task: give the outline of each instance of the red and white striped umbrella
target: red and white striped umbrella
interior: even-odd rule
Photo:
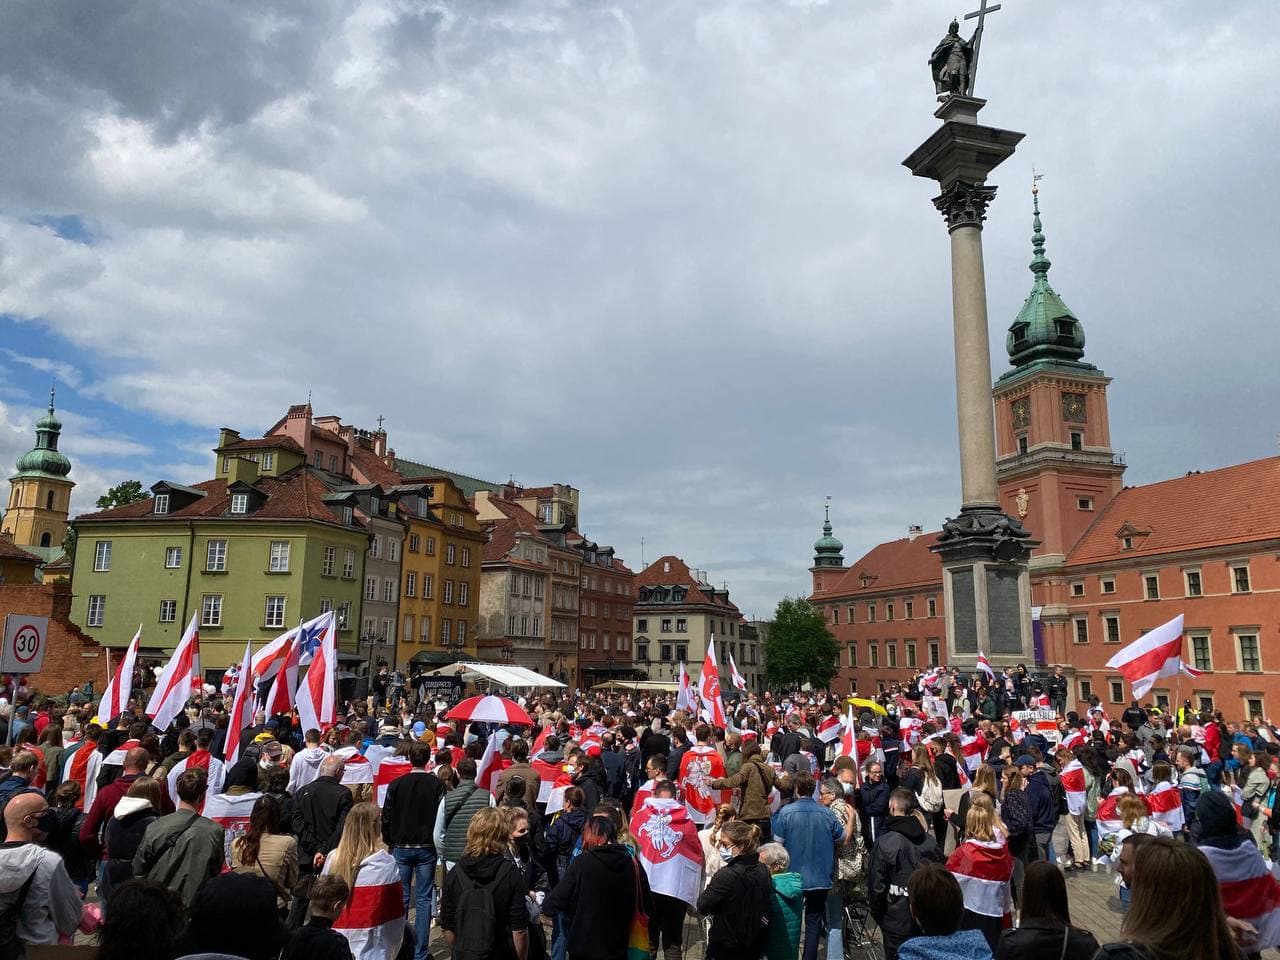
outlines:
[[[503,697],[490,695],[472,697],[463,701],[446,714],[449,719],[507,724],[515,724],[532,725],[532,721],[527,712],[516,703]]]

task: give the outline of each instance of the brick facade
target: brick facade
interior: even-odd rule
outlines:
[[[0,618],[11,613],[44,616],[49,618],[48,644],[41,672],[29,678],[28,685],[34,691],[52,695],[63,694],[93,678],[95,692],[101,693],[106,683],[106,658],[99,644],[70,621],[71,596],[70,585],[66,581],[47,584],[0,584]]]

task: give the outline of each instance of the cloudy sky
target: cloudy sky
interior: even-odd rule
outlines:
[[[748,614],[767,615],[782,594],[802,592],[826,494],[850,558],[918,522],[933,530],[958,505],[947,240],[928,182],[913,179],[900,162],[936,125],[926,57],[960,7],[927,0],[646,0],[634,3],[497,0],[243,3],[10,0],[0,21],[0,464],[31,446],[30,425],[54,380],[82,510],[111,482],[207,478],[217,426],[259,432],[311,391],[317,411],[368,426],[382,413],[398,453],[484,477],[579,486],[586,532],[632,563],[675,552],[728,586]],[[1052,282],[1087,327],[1087,356],[1111,374],[1113,438],[1133,484],[1276,454],[1275,155],[1280,103],[1274,56],[1280,6],[1268,0],[1230,3],[1007,0],[987,27],[978,85],[986,121],[1028,133],[1015,156],[992,178],[1001,188],[985,232],[995,372],[1004,368],[1003,333],[1029,288],[1031,164],[1039,169]]]

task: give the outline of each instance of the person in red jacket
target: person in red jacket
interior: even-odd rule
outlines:
[[[117,804],[126,794],[131,786],[141,775],[150,761],[149,753],[139,746],[131,749],[125,754],[122,766],[122,775],[111,783],[99,789],[89,810],[86,814],[79,835],[79,841],[87,856],[92,861],[101,860],[104,856],[101,834],[114,813]],[[174,812],[166,790],[162,790],[161,815]]]

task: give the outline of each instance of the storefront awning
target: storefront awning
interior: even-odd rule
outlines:
[[[434,676],[456,675],[460,667],[464,679],[469,682],[479,678],[487,679],[497,684],[510,688],[528,688],[545,687],[564,688],[565,684],[520,666],[504,664],[504,665],[473,662],[459,662],[428,672]]]
[[[679,688],[678,682],[674,681],[669,682],[657,681],[632,681],[614,680],[593,685],[591,690],[627,690],[634,691],[639,690],[650,691],[677,692]]]

